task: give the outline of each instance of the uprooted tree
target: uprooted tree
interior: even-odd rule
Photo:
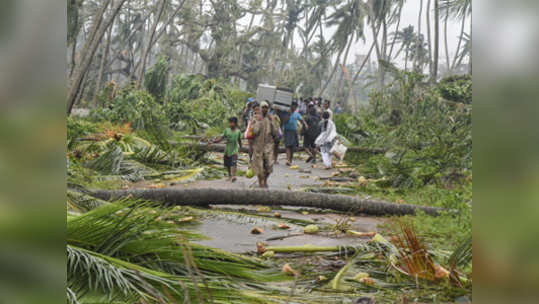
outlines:
[[[213,189],[209,188],[193,189],[170,189],[163,189],[116,190],[114,191],[98,190],[91,194],[98,198],[106,200],[115,200],[128,197],[161,202],[168,205],[182,205],[205,206],[210,204],[223,205],[247,205],[254,204],[274,206],[285,205],[303,207],[311,207],[334,210],[356,214],[362,214],[382,216],[387,215],[400,215],[415,214],[418,209],[430,215],[437,215],[440,209],[438,208],[405,204],[398,204],[377,200],[360,198],[351,196],[278,190]]]

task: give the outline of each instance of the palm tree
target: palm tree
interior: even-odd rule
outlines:
[[[416,34],[410,46],[410,51],[409,55],[411,60],[415,63],[415,70],[420,73],[428,63],[430,59],[427,46],[424,35],[420,34]]]
[[[471,62],[471,57],[472,43],[470,34],[464,33],[462,39],[464,43],[462,47],[457,55],[458,56],[458,60],[456,65],[457,67],[461,65],[464,58],[468,56],[469,58],[470,56],[469,62]]]
[[[345,53],[343,62],[346,62],[349,51],[352,43],[360,38],[364,36],[364,18],[365,16],[363,4],[361,0],[351,0],[336,10],[333,14],[329,16],[327,24],[328,26],[337,25],[337,30],[333,37],[334,45],[335,49],[339,51],[334,67],[326,83],[320,91],[320,96],[322,95],[333,77],[340,63],[340,59],[343,52]]]
[[[439,20],[439,0],[434,0],[434,50],[434,54],[432,74],[432,82],[436,82],[438,77],[439,53],[439,36],[440,32],[439,25],[440,27]]]
[[[422,44],[420,40],[419,40],[421,36],[422,38],[421,29],[421,21],[423,9],[423,0],[420,0],[420,5],[418,17],[418,29],[416,37],[416,41],[415,43],[416,47],[415,54],[420,54],[420,48]],[[418,65],[420,63],[415,60],[419,58],[420,57],[416,56],[415,55],[414,64],[414,69],[419,70]]]
[[[397,23],[396,25],[395,32],[398,32],[400,28],[402,10],[405,2],[405,0],[399,0],[395,2],[395,6],[391,19],[393,23],[395,19]],[[390,61],[391,61],[395,44],[396,42],[395,37],[394,37],[392,42],[390,51],[387,57],[389,62]]]
[[[429,75],[433,75],[433,65],[432,54],[432,50],[431,29],[431,19],[430,15],[431,7],[432,0],[427,0],[426,13],[427,36],[427,41],[429,57]]]
[[[409,52],[412,44],[416,38],[416,36],[414,31],[414,27],[412,25],[408,25],[410,26],[404,28],[400,31],[393,33],[394,38],[401,46],[397,53],[395,57],[398,58],[402,51],[404,50],[405,52],[405,70],[407,70],[409,56]]]
[[[466,18],[472,14],[472,0],[442,0],[440,7],[440,9],[447,11],[447,14],[455,19],[461,20],[461,27],[458,45],[457,46],[457,50],[452,62],[451,66],[452,70],[456,65],[463,40],[465,30],[465,26]]]

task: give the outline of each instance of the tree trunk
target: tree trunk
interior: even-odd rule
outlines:
[[[99,37],[99,41],[101,41],[101,37],[98,36],[97,33],[102,25],[104,16],[109,5],[111,4],[112,0],[106,0],[106,1],[95,16],[95,19],[90,30],[89,34],[86,38],[85,43],[80,53],[80,60],[79,65],[85,57],[86,58],[90,49],[90,48],[86,46],[91,46],[91,45],[96,37]]]
[[[345,49],[341,49],[335,62],[335,64],[329,77],[325,84],[322,88],[319,93],[319,96],[322,97],[324,92],[329,84],[330,84],[331,80],[333,77],[339,65],[341,56],[344,50]]]
[[[76,65],[76,54],[77,40],[79,40],[75,38],[75,39],[72,46],[71,59],[71,64],[69,76],[71,78]]]
[[[427,214],[435,216],[442,210],[438,208],[405,204],[399,204],[382,201],[350,196],[280,190],[221,189],[208,188],[204,189],[190,189],[164,188],[157,189],[113,190],[114,191],[102,190],[95,191],[90,195],[105,200],[117,200],[128,197],[145,200],[160,202],[166,205],[179,205],[206,206],[210,204],[219,205],[247,205],[286,206],[309,207],[333,210],[350,213],[355,215],[364,214],[376,216],[393,215],[413,215],[417,210],[421,210]]]
[[[67,104],[67,114],[70,114],[76,100],[77,95],[80,91],[83,79],[91,64],[96,51],[105,32],[111,24],[114,19],[118,14],[122,6],[128,0],[119,0],[109,16],[98,29],[97,33],[94,35],[95,39],[86,42],[84,48],[87,52],[81,53],[80,63],[74,72],[68,93]],[[82,57],[82,53],[86,54],[86,56]]]
[[[446,13],[446,14],[444,22],[444,38],[445,48],[446,60],[447,70],[447,74],[449,74],[451,70],[451,65],[449,52],[448,39],[448,33],[447,29],[449,16],[449,11],[447,8]]]
[[[406,47],[405,56],[405,71],[407,71],[408,61],[409,52],[408,47]]]
[[[97,97],[101,89],[101,85],[103,77],[105,66],[106,63],[109,55],[110,50],[110,46],[113,26],[111,25],[109,28],[106,42],[104,46],[104,49],[103,56],[101,61],[95,88],[93,99],[93,103],[97,108]]]
[[[166,0],[162,0],[159,9],[158,13],[154,22],[150,30],[150,34],[148,42],[143,52],[137,81],[137,86],[136,84],[137,89],[141,87],[142,82],[146,67],[146,63],[148,55],[152,47],[154,41],[154,37],[156,32],[157,26],[158,25],[164,10],[167,1]]]
[[[339,79],[336,85],[336,90],[335,88],[334,96],[337,97],[338,95],[338,91],[340,91],[342,82],[342,79],[344,75],[344,72],[339,74]],[[351,45],[353,41],[353,40],[351,37],[350,40],[346,49],[342,63],[343,67],[344,65],[345,67],[348,56]]]
[[[382,46],[381,50],[382,52],[382,58],[384,61],[388,61],[387,58],[387,22],[384,16],[383,25]],[[379,73],[380,71],[380,78],[381,88],[383,89],[385,85],[385,76],[386,72],[384,67],[380,65]]]
[[[393,53],[394,47],[394,46],[396,42],[397,35],[395,35],[392,42],[390,51],[388,57],[389,60],[391,61]],[[398,32],[400,28],[401,17],[402,9],[402,5],[399,9],[399,13],[398,14],[399,18],[397,22],[395,33],[399,33]],[[401,52],[397,52],[399,53],[394,57],[397,58],[398,58],[398,54]]]
[[[434,0],[434,50],[433,67],[432,82],[436,84],[438,77],[439,54],[439,36],[440,32],[439,25],[439,0]]]
[[[429,73],[430,79],[432,79],[433,73],[433,69],[432,50],[431,29],[430,9],[431,7],[431,0],[428,0],[426,10],[426,15],[427,35],[428,52],[429,66]]]
[[[472,38],[473,22],[472,22],[473,17],[474,16],[470,15],[470,32],[469,37],[470,41],[469,56],[468,72],[471,76],[473,71],[472,60],[472,50],[473,52],[472,43]]]
[[[418,18],[418,29],[416,43],[416,54],[414,57],[414,69],[418,70],[419,68],[419,60],[418,62],[419,56],[420,45],[421,27],[421,23],[423,7],[423,0],[420,0],[420,6]]]
[[[375,48],[377,57],[377,63],[378,61],[377,68],[378,66],[377,77],[377,85],[379,89],[381,89],[381,85],[380,70],[382,67],[380,63],[381,57],[381,51],[378,42],[378,35],[379,31],[377,33],[375,29],[374,20],[372,25],[372,27],[371,25],[373,35]],[[381,23],[379,23],[378,28],[379,29],[381,28]]]
[[[464,31],[466,18],[467,17],[463,16],[461,25],[461,29],[459,39],[457,46],[457,47],[451,68],[454,69],[456,68],[456,64],[461,46],[463,38]]]

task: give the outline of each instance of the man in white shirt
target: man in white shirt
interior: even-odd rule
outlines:
[[[326,99],[325,98],[322,108],[322,113],[324,112],[328,112],[330,116],[329,115],[329,119],[333,120],[333,113],[330,108],[330,101]]]

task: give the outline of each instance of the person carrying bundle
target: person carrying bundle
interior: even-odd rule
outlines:
[[[334,122],[331,120],[329,111],[325,111],[322,115],[323,119],[321,123],[322,128],[320,135],[316,138],[315,143],[317,147],[319,147],[322,155],[322,159],[325,167],[328,170],[332,168],[332,161],[331,150],[336,140],[337,136],[336,128]]]

